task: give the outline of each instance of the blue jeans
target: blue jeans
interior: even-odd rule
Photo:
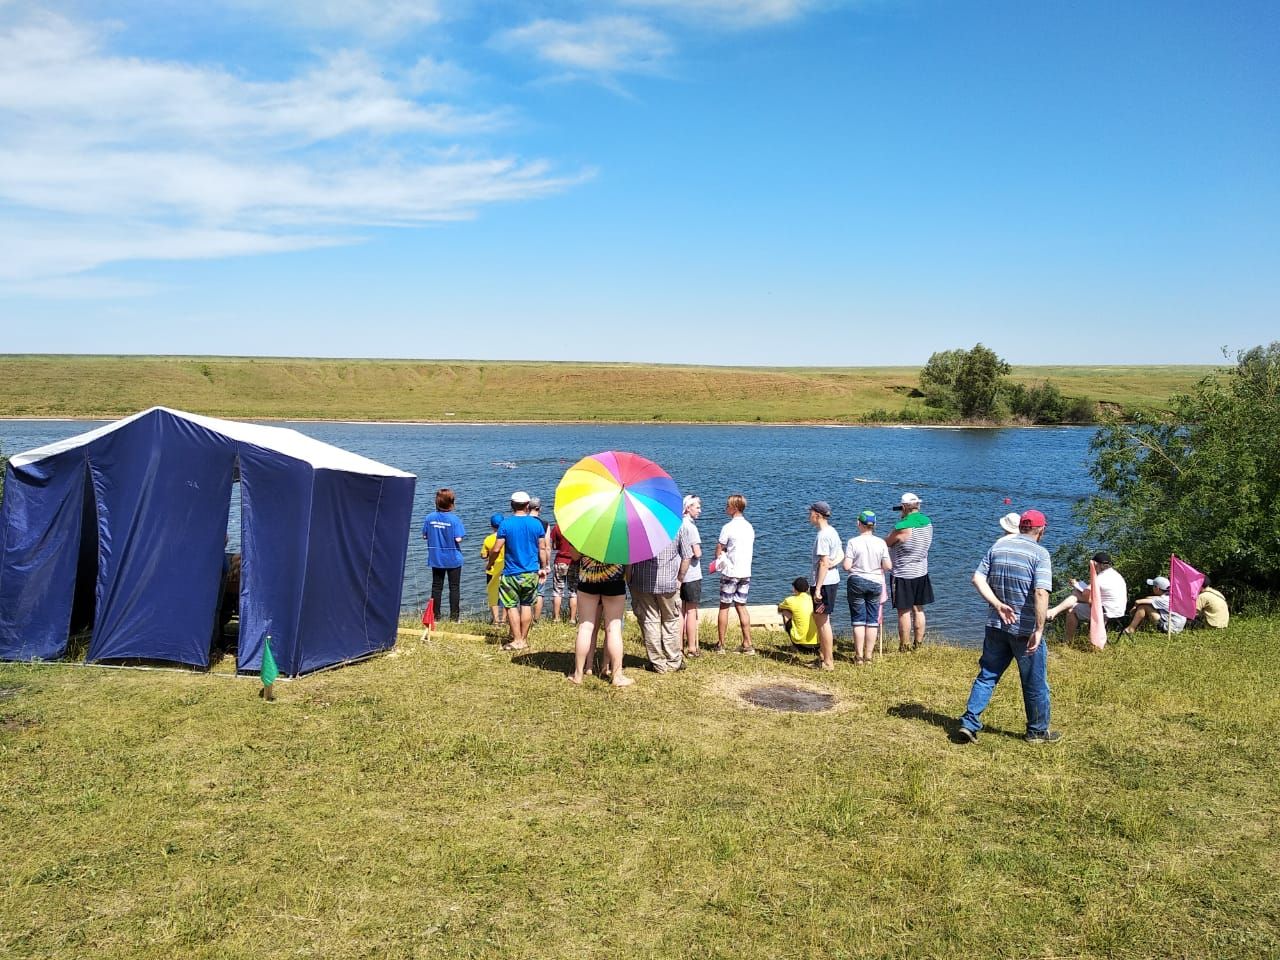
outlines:
[[[853,625],[863,625],[876,626],[879,622],[879,606],[884,584],[854,575],[847,580],[847,596],[850,614]]]
[[[1050,719],[1050,693],[1047,677],[1047,649],[1043,639],[1035,652],[1028,654],[1026,648],[1029,638],[1020,638],[1003,630],[988,626],[985,633],[978,674],[973,684],[966,711],[961,718],[961,725],[966,729],[977,733],[982,727],[980,716],[988,705],[996,685],[1011,662],[1016,660],[1021,681],[1028,734],[1043,734],[1048,730]]]

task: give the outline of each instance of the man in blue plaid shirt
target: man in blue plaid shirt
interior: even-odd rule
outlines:
[[[975,743],[982,726],[980,716],[986,708],[1001,676],[1013,661],[1018,665],[1027,723],[1025,740],[1030,743],[1052,743],[1062,738],[1059,732],[1050,730],[1050,692],[1047,679],[1047,653],[1043,635],[1052,581],[1050,553],[1040,544],[1047,523],[1044,514],[1037,510],[1028,510],[1021,515],[1018,535],[995,542],[972,576],[975,587],[990,606],[979,668],[958,733],[961,742]]]

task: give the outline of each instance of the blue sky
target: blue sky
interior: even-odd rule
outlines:
[[[1280,6],[1270,2],[1028,2],[1024,0],[611,0],[527,3],[420,0],[0,1],[0,352],[49,352],[552,359],[806,365],[921,364],[933,351],[984,342],[1015,363],[1217,362],[1222,353],[1275,339],[1280,323]]]

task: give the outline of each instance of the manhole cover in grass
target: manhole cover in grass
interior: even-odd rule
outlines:
[[[0,701],[10,699],[16,697],[21,691],[21,687],[15,686],[0,686]]]
[[[820,712],[832,709],[835,704],[835,698],[833,694],[819,692],[794,686],[781,684],[770,684],[750,688],[740,694],[741,698],[754,705],[768,709],[789,712]]]

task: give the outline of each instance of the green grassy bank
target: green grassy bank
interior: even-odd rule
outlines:
[[[745,422],[859,422],[879,411],[930,420],[934,414],[909,394],[918,384],[919,368],[742,368],[616,364],[135,357],[24,356],[0,356],[0,417],[116,417],[158,404],[231,418],[505,421],[514,420],[573,420]],[[1015,367],[1014,379],[1029,384],[1051,379],[1068,397],[1083,396],[1123,409],[1164,407],[1171,393],[1188,388],[1213,368],[1193,366],[1117,367]]]
[[[1051,659],[1055,722],[1067,735],[1056,747],[1025,745],[1016,677],[1002,682],[978,745],[953,746],[945,728],[963,703],[977,663],[974,651],[939,647],[821,676],[779,659],[706,656],[675,676],[641,674],[630,690],[566,683],[568,628],[535,626],[532,653],[502,654],[491,636],[407,639],[388,657],[282,685],[277,705],[259,702],[253,682],[206,675],[0,665],[0,955],[12,957],[942,957],[1260,957],[1280,954],[1280,752],[1274,732],[1280,719],[1279,621],[1240,620],[1224,635],[1173,638],[1149,635],[1098,654],[1055,646]],[[736,693],[759,681],[818,685],[839,699],[829,714],[780,714],[743,706]]]

